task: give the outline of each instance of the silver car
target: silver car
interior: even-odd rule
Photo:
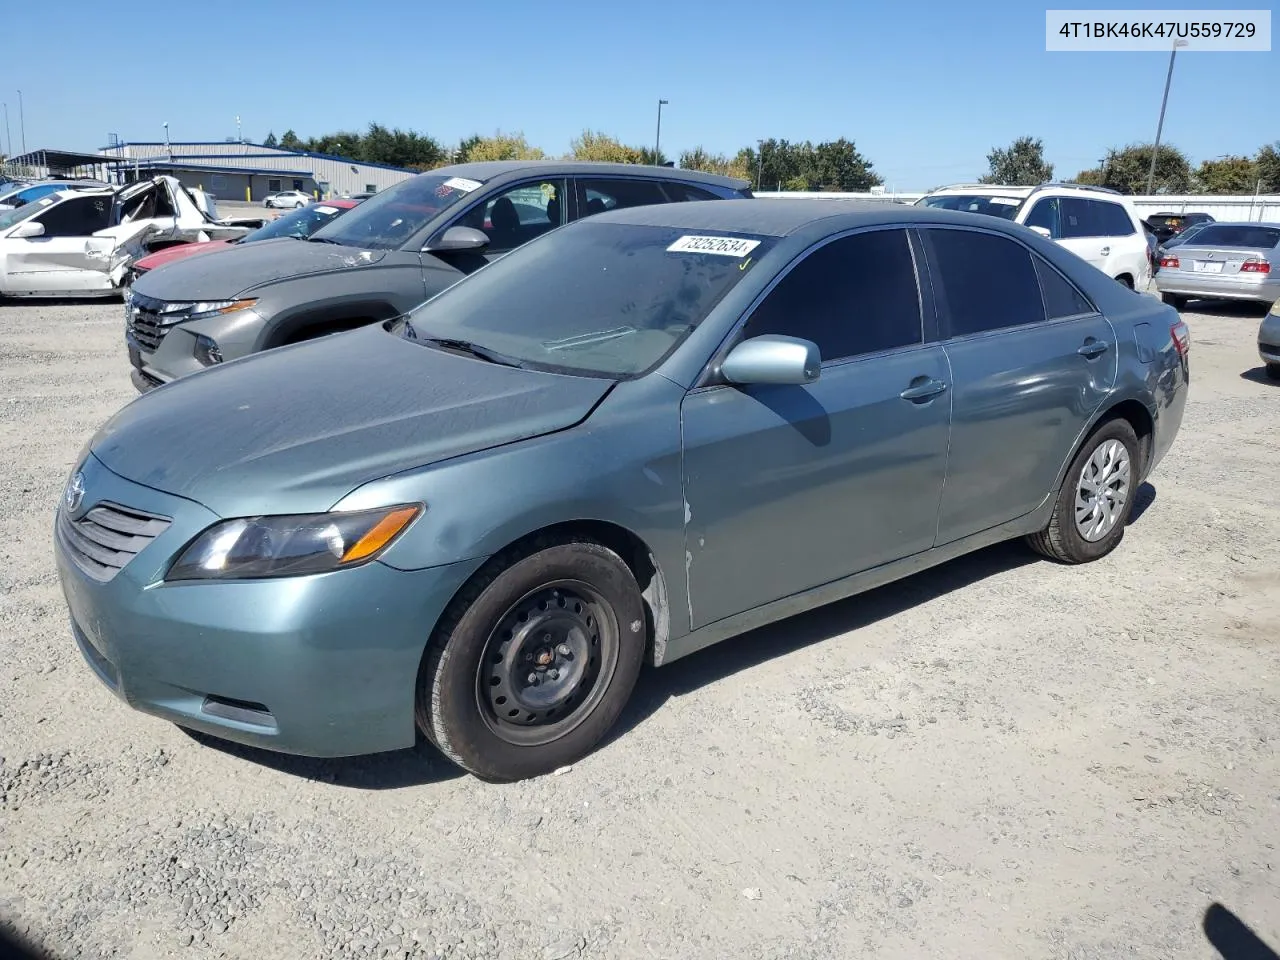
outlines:
[[[1191,298],[1242,300],[1272,303],[1280,299],[1280,223],[1220,222],[1206,226],[1191,239],[1163,256],[1155,282],[1162,299],[1167,304],[1179,309]]]
[[[1274,380],[1280,380],[1280,299],[1272,307],[1260,326],[1258,337],[1258,344],[1259,354],[1265,365],[1267,376]]]
[[[311,195],[299,190],[289,190],[268,195],[264,201],[264,206],[268,208],[301,208],[311,203],[313,199]]]

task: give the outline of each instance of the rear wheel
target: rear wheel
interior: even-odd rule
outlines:
[[[1140,447],[1134,430],[1127,420],[1117,419],[1102,423],[1086,441],[1068,470],[1061,487],[1049,523],[1045,529],[1026,538],[1033,549],[1045,556],[1063,563],[1076,564],[1096,560],[1112,551],[1122,540],[1131,509],[1140,466]]]
[[[544,774],[584,757],[616,721],[634,686],[645,650],[646,620],[639,588],[629,568],[614,551],[589,540],[543,541],[499,555],[453,600],[431,639],[419,672],[415,714],[421,731],[452,761],[486,780],[511,781]]]
[[[1269,378],[1273,380],[1280,380],[1280,364],[1276,363],[1268,363],[1266,366],[1266,373]]]
[[[1171,306],[1180,311],[1187,304],[1187,297],[1170,293],[1163,293],[1160,298],[1164,304]]]
[[[1126,274],[1122,274],[1115,279],[1124,286],[1131,290],[1134,290],[1134,283],[1133,278]]]

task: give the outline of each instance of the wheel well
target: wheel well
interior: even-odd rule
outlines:
[[[1135,289],[1135,281],[1133,276],[1128,273],[1120,273],[1115,279],[1129,287],[1131,289]]]
[[[619,525],[603,521],[579,520],[552,525],[532,532],[494,552],[495,555],[535,539],[566,541],[574,537],[582,537],[593,541],[614,551],[630,569],[640,588],[648,622],[646,659],[651,663],[660,663],[664,655],[670,631],[670,617],[669,600],[665,579],[649,546],[631,531]]]
[[[360,318],[345,318],[311,322],[303,321],[299,326],[292,325],[287,329],[280,332],[273,340],[270,346],[282,346],[306,341],[330,334],[348,331],[376,322],[374,318],[364,317]]]
[[[1139,401],[1130,399],[1121,402],[1108,409],[1098,421],[1095,430],[1103,424],[1116,419],[1125,419],[1133,429],[1138,438],[1142,463],[1141,477],[1145,478],[1146,466],[1150,459],[1154,427],[1153,419],[1148,409]]]

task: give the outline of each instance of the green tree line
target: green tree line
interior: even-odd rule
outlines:
[[[853,142],[844,138],[818,143],[769,139],[741,149],[733,156],[711,153],[700,146],[681,152],[675,160],[681,168],[706,171],[748,180],[761,190],[862,191],[883,183],[870,161],[858,152]],[[448,162],[537,159],[549,156],[540,148],[530,144],[522,132],[497,131],[491,135],[473,134],[450,148],[428,135],[371,123],[364,132],[344,130],[304,139],[291,129],[278,138],[273,131],[265,138],[264,145],[336,155],[357,161],[388,164],[415,169],[430,169]],[[567,159],[644,164],[664,164],[671,159],[664,153],[656,154],[651,146],[630,145],[602,131],[587,129],[571,141]]]
[[[1222,156],[1193,166],[1186,154],[1173,145],[1161,144],[1157,152],[1153,188],[1157,193],[1178,194],[1231,195],[1280,193],[1280,141],[1260,147],[1253,156]],[[1148,188],[1154,144],[1139,143],[1108,149],[1099,166],[1079,171],[1074,182],[1111,188],[1125,194],[1146,194]],[[988,155],[989,172],[980,179],[985,183],[1008,185],[1034,185],[1053,179],[1053,165],[1045,162],[1042,141],[1025,135],[1005,148],[993,148]]]

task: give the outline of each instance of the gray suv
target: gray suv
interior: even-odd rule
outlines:
[[[749,182],[695,171],[619,164],[552,161],[504,161],[453,165],[420,174],[368,199],[355,210],[306,238],[280,238],[169,264],[140,277],[125,294],[126,336],[134,386],[143,392],[184,375],[266,349],[315,338],[399,316],[491,261],[564,223],[609,210],[674,202],[751,197]]]

